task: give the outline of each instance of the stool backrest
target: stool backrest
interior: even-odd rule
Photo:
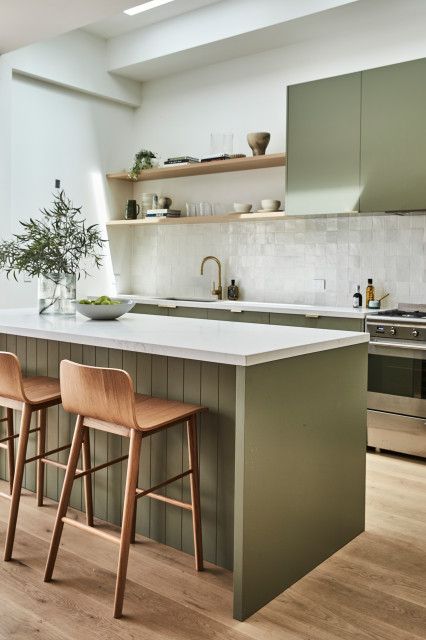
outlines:
[[[0,396],[5,397],[24,402],[26,401],[25,394],[23,388],[21,367],[19,360],[15,354],[8,352],[0,352]]]
[[[71,413],[112,423],[131,428],[138,428],[135,413],[135,398],[132,380],[128,373],[120,369],[104,368],[78,364],[68,360],[62,360],[60,366],[60,380],[62,403],[65,410]]]

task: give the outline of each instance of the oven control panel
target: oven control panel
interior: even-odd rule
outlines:
[[[426,339],[426,327],[420,326],[416,326],[387,322],[378,323],[370,322],[367,325],[367,330],[373,338],[394,339],[406,340],[425,341]]]

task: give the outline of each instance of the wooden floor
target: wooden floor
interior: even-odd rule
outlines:
[[[15,547],[15,562],[0,564],[0,639],[35,638],[42,640],[59,640],[85,638],[92,640],[175,640],[223,639],[238,640],[414,640],[426,638],[426,466],[420,462],[368,453],[367,531],[244,623],[233,621],[231,614],[232,573],[211,566],[202,574],[194,574],[192,557],[142,538],[132,547],[123,619],[115,620],[111,618],[117,548],[104,540],[83,534],[71,527],[66,527],[53,584],[43,584],[42,577],[55,511],[54,502],[41,509],[36,509],[34,496],[24,495]],[[0,543],[3,547],[8,502],[0,500]]]

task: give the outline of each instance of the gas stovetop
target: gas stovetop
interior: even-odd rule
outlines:
[[[411,310],[394,309],[390,310],[379,311],[377,315],[382,316],[388,318],[393,318],[393,317],[397,318],[418,319],[422,319],[426,320],[426,311],[416,310]]]
[[[415,341],[418,343],[426,343],[426,305],[398,305],[398,308],[389,310],[382,310],[372,313],[367,316],[367,330],[370,334],[373,342],[384,340]]]

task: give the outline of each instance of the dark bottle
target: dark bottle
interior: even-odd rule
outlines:
[[[228,286],[228,299],[231,300],[235,301],[239,299],[239,287],[235,284],[235,280],[233,278],[231,281],[231,285]]]
[[[353,308],[361,308],[362,306],[362,295],[360,292],[360,285],[357,285],[357,291],[354,293],[353,298]]]

